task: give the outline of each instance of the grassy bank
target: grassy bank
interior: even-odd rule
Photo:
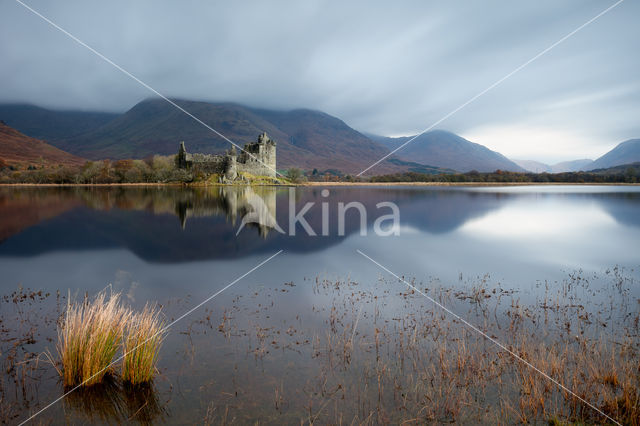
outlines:
[[[276,185],[308,184],[313,185],[358,185],[375,184],[434,185],[502,185],[525,184],[636,184],[640,182],[640,162],[601,170],[557,173],[526,173],[497,170],[493,172],[442,173],[434,174],[410,172],[373,176],[365,178],[344,174],[338,171],[326,174],[316,174],[293,167],[279,173],[278,177],[257,176],[246,173],[240,175],[233,184]],[[194,167],[187,170],[176,167],[174,156],[156,156],[141,160],[89,161],[82,165],[35,165],[18,167],[14,166],[0,165],[0,184],[18,184],[95,185],[126,185],[159,184],[218,185],[227,184],[221,176],[214,174],[208,174]]]
[[[87,161],[84,165],[70,165],[66,164],[54,165],[47,164],[37,165],[0,165],[0,184],[65,185],[169,185],[221,185],[225,183],[219,175],[206,173],[195,166],[189,169],[183,169],[176,166],[174,156],[160,156],[156,155],[143,160],[116,160]],[[291,179],[286,178],[287,172],[278,177],[257,176],[242,172],[232,184],[277,185],[289,184]]]

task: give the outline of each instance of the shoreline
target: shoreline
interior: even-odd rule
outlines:
[[[565,186],[569,185],[576,186],[640,186],[640,183],[583,183],[569,182],[565,183],[557,182],[352,182],[307,182],[297,186]]]
[[[296,187],[339,186],[432,186],[436,187],[443,186],[459,187],[472,186],[640,186],[640,183],[616,183],[606,182],[602,183],[592,182],[593,183],[585,182],[579,183],[571,182],[460,182],[306,182],[297,184],[265,184],[255,183],[233,184],[197,184],[175,183],[118,183],[84,184],[24,183],[0,183],[0,187],[183,187],[187,188],[192,187],[232,187],[255,186]]]

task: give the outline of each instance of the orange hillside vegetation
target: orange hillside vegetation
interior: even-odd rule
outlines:
[[[84,164],[86,160],[68,153],[46,143],[46,142],[29,137],[12,128],[0,120],[0,159],[9,164],[16,163],[42,164],[43,159],[45,164],[55,164],[78,165]]]

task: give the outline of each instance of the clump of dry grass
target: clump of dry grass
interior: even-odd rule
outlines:
[[[131,315],[129,310],[125,309],[121,304],[119,293],[112,293],[100,292],[93,301],[86,300],[81,303],[69,301],[64,321],[58,333],[58,350],[61,356],[63,382],[65,386],[72,386],[79,385],[88,386],[101,382],[106,374],[112,371],[111,364],[121,344],[124,326]]]
[[[155,306],[146,305],[142,312],[136,313],[122,305],[119,293],[101,292],[92,301],[74,302],[69,301],[64,320],[58,334],[58,351],[61,357],[63,382],[65,386],[90,386],[102,382],[105,376],[113,372],[114,357],[122,347],[122,378],[124,382],[135,385],[150,382],[154,376],[156,363],[160,346],[165,335],[160,310]]]
[[[154,375],[156,363],[160,346],[165,335],[165,330],[163,330],[163,322],[160,316],[160,310],[155,306],[146,305],[143,312],[131,315],[125,327],[125,337],[123,343],[123,348],[124,354],[122,368],[122,377],[125,382],[134,385],[150,382]]]

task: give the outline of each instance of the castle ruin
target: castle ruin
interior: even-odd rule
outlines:
[[[181,142],[176,159],[177,168],[188,169],[195,169],[207,174],[218,174],[225,181],[234,181],[243,174],[258,176],[276,177],[276,143],[268,137],[266,133],[259,134],[257,142],[246,143],[239,154],[234,146],[223,155],[213,155],[197,153],[192,154],[187,153],[184,142]]]

